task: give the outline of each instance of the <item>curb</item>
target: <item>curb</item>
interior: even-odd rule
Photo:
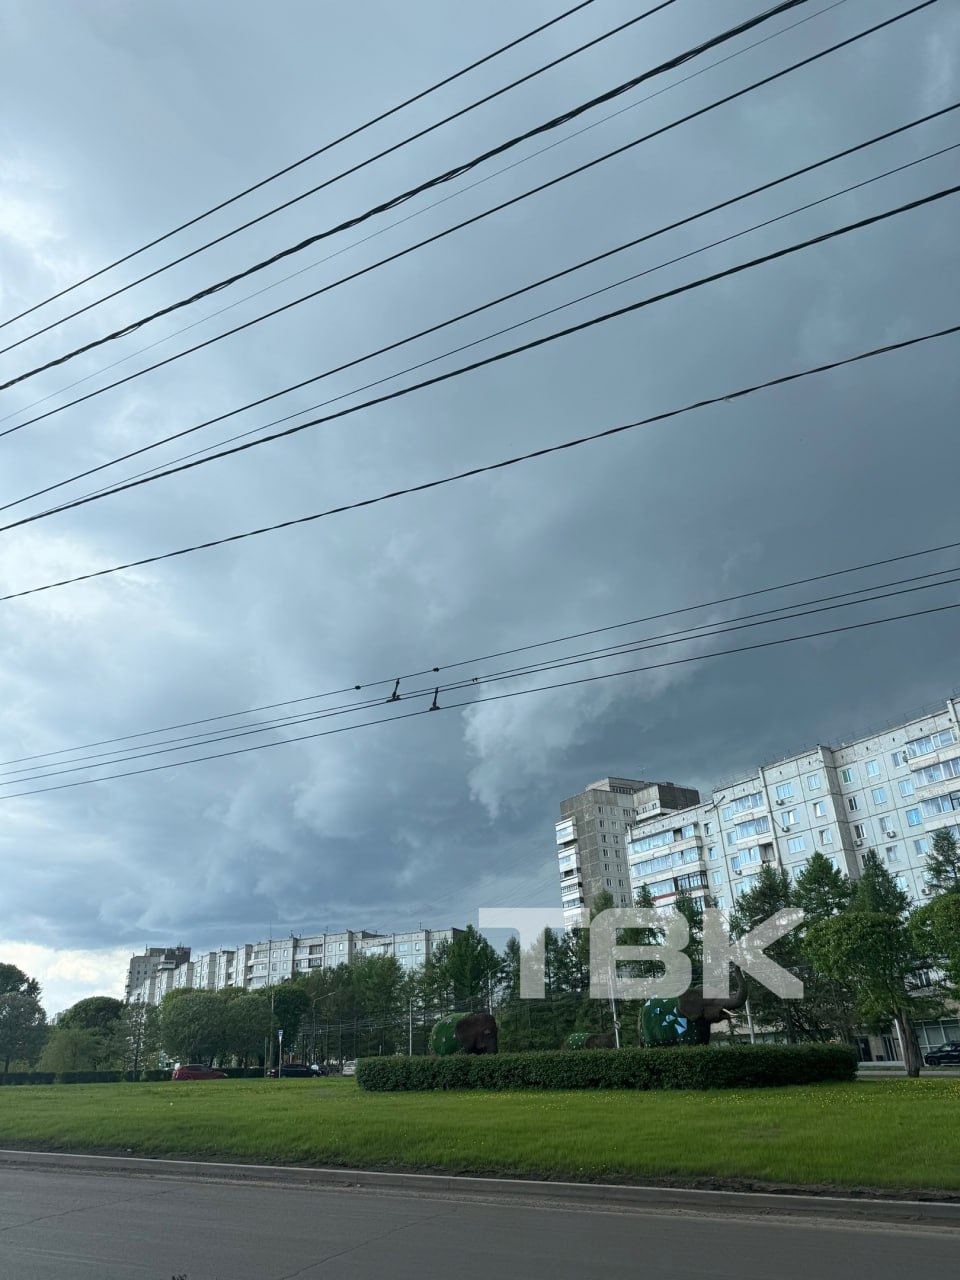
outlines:
[[[0,1168],[53,1169],[63,1172],[126,1173],[134,1175],[340,1188],[505,1197],[536,1202],[559,1201],[625,1209],[726,1211],[753,1216],[777,1216],[792,1215],[877,1222],[930,1223],[960,1228],[960,1203],[929,1200],[896,1200],[766,1192],[720,1191],[659,1186],[558,1182],[484,1177],[248,1164],[54,1153],[0,1149]]]

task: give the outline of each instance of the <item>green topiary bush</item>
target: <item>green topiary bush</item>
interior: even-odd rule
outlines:
[[[538,1089],[707,1089],[784,1086],[855,1079],[858,1065],[855,1051],[848,1046],[835,1044],[814,1045],[746,1045],[720,1049],[707,1046],[637,1049],[560,1051],[448,1057],[380,1057],[358,1061],[356,1077],[359,1086],[368,1091],[416,1091],[474,1089],[501,1090]]]

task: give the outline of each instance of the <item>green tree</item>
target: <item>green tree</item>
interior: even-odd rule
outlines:
[[[405,977],[404,968],[394,955],[359,956],[352,965],[352,985],[358,1003],[363,1012],[364,1031],[363,1042],[365,1055],[373,1055],[395,1052],[402,1035]]]
[[[905,922],[893,914],[863,910],[852,910],[816,924],[807,933],[806,948],[817,966],[826,976],[849,985],[861,1023],[874,1032],[883,1030],[893,1022],[898,1031],[904,1054],[907,1076],[919,1076],[921,1061],[914,1025],[918,1010],[911,993],[919,956]]]
[[[43,1047],[48,1031],[45,1013],[39,1002],[38,995],[30,994],[34,989],[39,994],[39,986],[34,979],[27,979],[24,985],[26,990],[9,990],[0,996],[0,1059],[3,1063],[4,1074],[8,1072],[11,1061],[35,1062]],[[5,970],[14,966],[3,966]]]
[[[292,1049],[298,1037],[301,1023],[310,1006],[310,1001],[304,981],[293,979],[262,989],[274,1015],[271,1035],[270,1061],[273,1061],[277,1040],[277,1031],[283,1029],[283,1044]]]
[[[44,1071],[60,1072],[75,1071],[91,1071],[107,1069],[104,1065],[104,1038],[92,1030],[74,1027],[63,1028],[55,1026],[50,1029],[49,1036],[43,1048],[39,1062],[40,1069]]]
[[[820,851],[815,851],[797,876],[792,891],[792,904],[804,911],[805,925],[808,926],[846,911],[849,907],[853,893],[853,887],[848,877],[842,873]]]
[[[185,1062],[210,1062],[222,1051],[224,1040],[224,1003],[212,992],[196,990],[170,992],[164,997],[160,1007],[161,1036],[163,1048],[170,1057]]]
[[[906,920],[912,904],[909,895],[900,889],[875,850],[869,849],[864,857],[861,878],[854,884],[850,907],[855,912],[888,915],[902,922]]]
[[[960,847],[953,833],[945,827],[934,833],[931,852],[927,856],[927,873],[929,887],[937,894],[960,894]]]
[[[439,957],[434,957],[452,995],[455,1007],[472,1012],[491,1008],[503,975],[503,958],[472,925],[468,925],[465,931],[451,942],[444,941],[438,949],[441,953]]]
[[[136,1001],[125,1005],[121,1016],[119,1037],[122,1047],[124,1070],[137,1072],[150,1066],[158,1066],[161,1048],[160,1011],[156,1006]]]
[[[960,1000],[960,893],[947,891],[914,911],[909,919],[909,929],[918,952],[929,962],[930,966],[943,974],[944,993],[954,1000]]]
[[[246,992],[238,988],[229,989],[219,993],[222,1004],[222,1050],[224,1054],[234,1058],[240,1066],[246,1066],[250,1061],[262,1058],[265,1046],[271,1033],[271,1019],[269,1002],[261,992]]]
[[[764,864],[757,874],[755,883],[738,897],[730,916],[731,932],[734,938],[742,937],[778,912],[793,905],[789,875],[782,868]],[[781,1032],[790,1044],[808,1038],[807,1028],[799,1006],[801,1002],[781,999],[761,984],[755,982],[751,987],[751,1015],[757,1024]],[[766,948],[766,953],[781,967],[798,976],[802,967],[799,938],[791,931]]]
[[[103,996],[94,996],[82,1000],[62,1012],[56,1019],[56,1026],[61,1029],[80,1030],[87,1030],[106,1035],[113,1034],[123,1013],[124,1005],[120,999]]]
[[[39,1000],[41,992],[38,980],[29,977],[20,969],[12,964],[0,963],[0,996],[10,994],[20,994]]]

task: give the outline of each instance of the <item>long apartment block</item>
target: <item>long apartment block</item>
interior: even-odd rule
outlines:
[[[273,939],[192,956],[191,948],[152,948],[130,960],[125,991],[127,1001],[157,1005],[168,991],[181,988],[215,990],[236,986],[251,991],[323,968],[333,968],[366,955],[393,955],[405,969],[420,967],[442,940],[452,941],[464,931],[454,928],[436,930],[422,929],[402,933],[384,934],[349,930],[337,933]]]

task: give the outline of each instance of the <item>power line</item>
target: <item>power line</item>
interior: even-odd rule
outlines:
[[[353,359],[195,425],[185,428],[1,505],[0,513],[220,422],[397,349],[485,311],[743,201],[959,109],[959,101],[766,182],[550,274]],[[624,279],[533,316],[519,323],[528,324],[637,278],[696,255],[848,193],[957,148],[960,144],[950,145],[754,225]],[[335,397],[341,399],[455,354],[519,327],[512,325],[387,377]],[[329,401],[296,412],[219,443],[228,444],[334,402]],[[187,459],[217,446],[211,445],[187,455]],[[109,492],[110,484],[95,494]]]
[[[782,0],[775,7],[719,34],[628,80],[477,155],[362,212],[312,235],[274,254],[99,338],[92,340],[1,383],[0,390],[5,390],[51,368],[60,366],[82,354],[137,331],[145,325],[212,295],[329,237],[359,225],[420,195],[467,173],[491,159],[509,152],[526,141],[558,128],[600,105],[618,98],[650,79],[681,66],[688,61],[810,0]],[[920,0],[914,11],[927,7],[938,0]],[[662,8],[673,0],[665,0],[657,8]]]
[[[781,607],[746,616],[734,622],[701,624],[597,649],[568,654],[534,664],[406,692],[400,702],[433,697],[436,704],[438,695],[551,672],[598,661],[605,661],[656,648],[670,647],[819,614],[960,583],[960,576],[944,577],[947,573],[960,574],[960,565],[945,569]],[[10,772],[31,776],[0,779],[0,786],[11,786],[92,768],[106,768],[110,765],[235,740],[371,709],[384,703],[383,697],[249,725],[121,749],[124,754],[99,753],[66,761],[27,766]],[[862,599],[847,598],[858,594]]]
[[[498,89],[341,172],[306,191],[245,222],[104,296],[87,304],[0,350],[0,356],[114,298],[250,228],[345,178],[353,175],[379,160],[405,147],[510,91],[624,31],[672,4],[676,0],[662,0],[657,6],[621,24]],[[215,286],[213,292],[218,292],[221,286]]]
[[[545,345],[737,274],[943,199],[960,191],[958,184],[783,248],[675,287],[468,364],[335,412],[215,453],[154,472],[25,517],[0,527],[1,533],[212,462],[350,415],[364,409],[403,397]],[[460,473],[455,476],[291,520],[118,567],[127,568],[288,527],[424,489],[530,458],[599,437],[595,435],[496,464]],[[610,434],[628,428],[622,427],[598,434]]]
[[[65,754],[180,730],[327,698],[338,697],[348,693],[394,686],[398,691],[400,683],[540,649],[587,638],[684,614],[741,602],[761,596],[905,562],[910,560],[960,549],[960,540],[775,584],[598,627],[554,637],[443,664],[317,693],[160,727],[37,754],[0,761],[0,768],[42,760]],[[860,594],[876,587],[870,586],[823,597],[814,603]],[[951,570],[941,570],[911,576],[887,586],[938,576]],[[778,612],[799,606],[785,605],[769,612]],[[688,630],[697,630],[709,624],[696,624]],[[407,698],[406,690],[400,700]]]
[[[0,603],[60,587],[107,576],[120,571],[159,562],[313,521],[436,488],[474,476],[491,472],[658,422],[664,421],[694,410],[744,397],[758,391],[781,385],[880,355],[918,345],[931,340],[960,332],[960,323],[934,332],[889,344],[792,374],[785,375],[722,395],[712,397],[642,419],[493,463],[469,469],[459,473],[333,508],[325,511],[148,557],[1,596]]]
[[[304,734],[274,742],[256,744],[181,761],[171,761],[111,775],[105,778],[80,780],[27,791],[10,793],[3,799],[10,799],[172,769],[216,759],[221,759],[394,722],[430,715],[434,712],[466,709],[480,704],[575,686],[733,655],[879,626],[898,621],[935,615],[960,608],[959,601],[953,603],[811,632],[807,632],[717,651],[671,659],[647,665],[581,677],[528,688],[486,695],[456,703],[451,703]]]
[[[592,169],[678,127],[784,77],[911,15],[916,10],[908,10],[836,43],[635,139],[536,186],[334,281],[152,364],[1,431],[0,438],[44,420],[90,400],[246,330],[343,285],[349,283],[497,213]],[[923,0],[922,8],[936,0]]]
[[[473,62],[331,141],[296,161],[282,168],[150,241],[12,317],[0,323],[0,330],[10,325],[169,239],[343,143],[452,83],[472,71],[507,52],[592,4],[595,0],[581,0],[578,4]],[[60,322],[73,317],[63,317]]]
[[[106,373],[254,299],[274,290],[300,276],[413,220],[418,218],[571,141],[686,84],[702,75],[786,34],[845,4],[849,0],[832,0],[829,4],[676,80],[540,148],[531,152],[436,200],[323,257],[305,265],[147,344],[1,417],[0,424],[24,413]]]

